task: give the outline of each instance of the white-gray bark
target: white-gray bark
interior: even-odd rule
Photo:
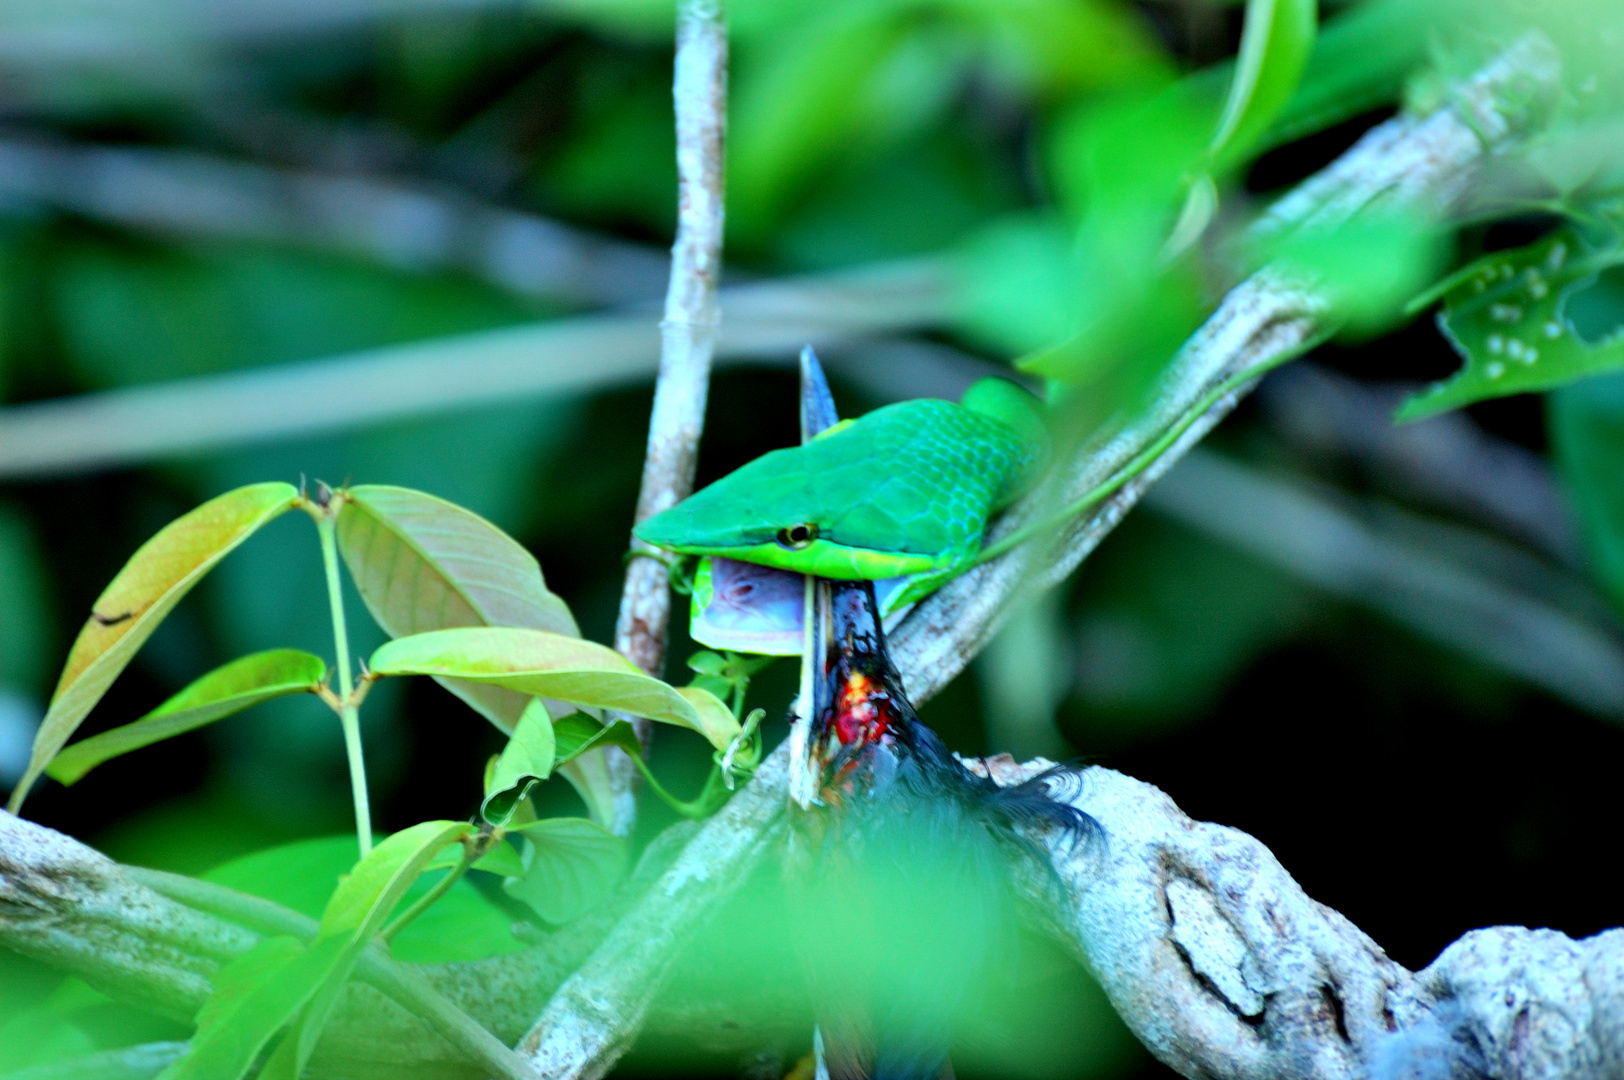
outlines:
[[[707,399],[712,358],[719,333],[720,314],[717,300],[724,222],[724,149],[726,118],[728,41],[720,0],[684,0],[678,5],[674,87],[679,190],[678,225],[661,333],[662,347],[643,475],[633,523],[639,523],[671,507],[691,493]],[[628,562],[616,631],[615,648],[652,676],[663,675],[670,614],[669,573],[663,559],[644,556]],[[637,775],[629,757],[617,748],[606,748],[605,753],[615,802],[613,830],[625,836],[635,824]],[[651,722],[627,715],[646,751],[652,735]],[[653,550],[634,540],[633,551],[653,556]]]

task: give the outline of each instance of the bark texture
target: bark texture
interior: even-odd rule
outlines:
[[[635,523],[641,522],[679,502],[691,492],[720,321],[717,300],[724,218],[723,146],[725,138],[728,48],[726,26],[719,0],[685,0],[678,7],[674,88],[679,189],[678,225],[661,333],[662,349]],[[668,635],[670,608],[669,574],[663,560],[641,556],[628,563],[614,647],[650,675],[662,676]],[[625,752],[609,747],[604,752],[615,803],[612,830],[625,836],[635,823],[636,772]],[[652,734],[651,721],[627,716],[646,750]],[[653,550],[634,540],[632,550],[652,556]]]

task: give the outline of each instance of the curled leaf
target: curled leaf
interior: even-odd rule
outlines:
[[[507,745],[496,761],[486,785],[480,812],[484,820],[496,827],[508,824],[516,808],[536,784],[550,776],[555,762],[555,739],[552,721],[540,699],[532,698],[530,704],[521,716]]]

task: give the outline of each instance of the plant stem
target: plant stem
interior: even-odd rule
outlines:
[[[336,509],[332,506],[331,492],[323,486],[319,490],[316,522],[320,539],[334,633],[340,706],[339,716],[343,732],[349,767],[360,855],[364,858],[372,849],[369,797],[361,741],[357,701],[351,676],[350,657],[336,545]]]
[[[677,139],[678,223],[661,331],[661,357],[634,525],[679,502],[691,492],[705,414],[711,363],[718,337],[720,313],[716,295],[721,263],[724,210],[723,178],[728,46],[725,18],[720,0],[682,0],[678,5],[673,93]],[[648,674],[659,678],[664,665],[670,612],[669,570],[663,562],[635,557],[627,566],[614,647]],[[605,823],[616,835],[628,835],[635,823],[635,776],[622,749],[606,747],[617,820]],[[653,729],[646,719],[626,715],[646,753]],[[650,549],[636,540],[632,548],[640,554]]]
[[[459,880],[480,856],[483,851],[472,845],[465,845],[464,854],[457,865],[406,910],[384,927],[379,936],[386,941],[392,941],[397,934],[437,901]]]

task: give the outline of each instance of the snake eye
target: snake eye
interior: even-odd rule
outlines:
[[[810,523],[803,523],[781,529],[777,532],[776,539],[779,545],[789,550],[798,551],[809,547],[816,539],[818,534],[817,525]]]

